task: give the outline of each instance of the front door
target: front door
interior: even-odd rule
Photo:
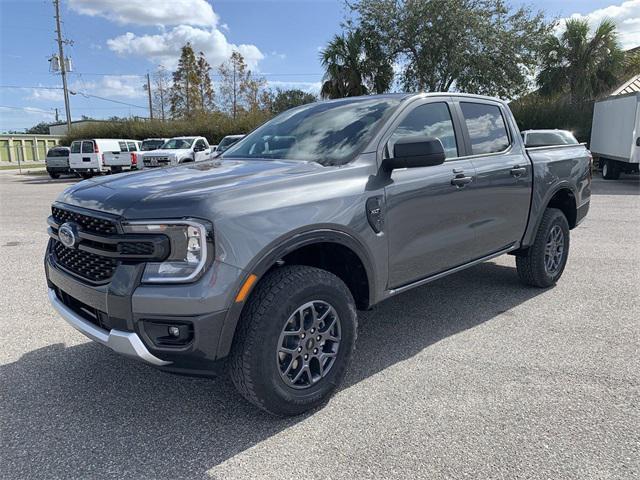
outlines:
[[[457,158],[463,154],[463,144],[459,127],[454,126],[448,97],[418,101],[409,107],[394,124],[384,140],[386,146],[384,155],[392,156],[394,142],[405,136],[422,136],[439,139],[444,146],[446,158],[443,165],[393,170],[389,183],[385,188],[386,200],[386,227],[389,249],[389,288],[399,287],[465,263],[473,259],[474,233],[470,194],[467,181],[475,177],[474,165],[469,159]]]

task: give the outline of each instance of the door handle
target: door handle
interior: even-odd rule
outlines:
[[[464,173],[460,172],[451,180],[451,184],[459,188],[463,188],[466,185],[472,182],[473,178],[474,177],[466,176],[465,177]]]
[[[521,167],[517,166],[513,168],[512,168],[510,172],[512,176],[516,177],[517,178],[525,174],[526,173],[526,169],[525,167]]]

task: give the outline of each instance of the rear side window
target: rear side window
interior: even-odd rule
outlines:
[[[396,142],[404,137],[413,136],[421,136],[431,138],[439,139],[444,147],[445,154],[445,158],[457,157],[458,153],[455,134],[451,116],[449,109],[446,103],[442,102],[430,103],[418,106],[408,113],[390,137],[388,144],[389,155],[393,156],[393,148]]]
[[[502,152],[507,149],[510,143],[505,122],[499,107],[494,105],[477,103],[461,102],[460,104],[469,134],[472,148],[472,155],[485,154]]]
[[[82,153],[94,153],[94,145],[92,141],[86,141],[82,142]]]
[[[73,142],[72,142],[70,149],[70,152],[73,153],[80,153],[81,147],[81,142],[77,141]]]

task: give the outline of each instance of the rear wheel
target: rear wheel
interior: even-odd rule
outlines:
[[[229,369],[232,380],[238,390],[247,400],[271,414],[282,416],[297,415],[321,405],[329,398],[343,379],[355,345],[357,322],[355,303],[349,290],[342,280],[329,272],[313,267],[292,265],[278,268],[265,276],[257,287],[243,312],[230,357]]]
[[[118,166],[116,167],[111,167],[111,173],[113,174],[122,173],[123,170],[122,167]]]
[[[569,249],[569,226],[567,220],[562,211],[552,208],[547,208],[544,213],[533,244],[524,255],[516,257],[517,272],[521,281],[526,284],[538,287],[545,288],[554,285],[561,276],[564,270],[567,261]]]
[[[60,176],[60,174],[58,173],[52,172],[48,172],[50,178],[54,179],[58,179]]]
[[[604,179],[611,180],[617,180],[620,176],[620,167],[617,161],[605,159],[603,163],[602,171],[602,175]]]
[[[83,179],[88,179],[92,177],[93,175],[93,173],[91,172],[81,172],[80,175]]]

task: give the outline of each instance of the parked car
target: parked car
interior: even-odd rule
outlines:
[[[151,151],[159,149],[169,138],[147,138],[142,141],[142,145],[140,149],[142,151]]]
[[[521,132],[525,147],[538,147],[564,145],[574,145],[579,143],[572,132],[566,130],[552,129],[537,129],[535,130],[527,130]]]
[[[62,174],[68,174],[72,173],[69,164],[69,157],[70,149],[69,147],[57,146],[49,149],[46,155],[45,162],[47,172],[52,179],[57,179]]]
[[[125,139],[85,139],[73,141],[70,147],[69,165],[72,170],[80,175],[84,178],[89,178],[95,174],[106,173],[109,171],[109,167],[104,165],[104,152],[111,151],[120,151],[120,147],[119,142],[128,141]]]
[[[103,153],[103,164],[110,169],[111,173],[119,173],[126,169],[127,170],[136,170],[138,167],[138,157],[140,153],[142,142],[135,140],[122,140],[118,142],[119,150],[109,151]]]
[[[526,149],[507,103],[493,98],[449,93],[437,94],[394,94],[349,98],[303,105],[271,119],[222,156],[222,160],[79,183],[64,191],[52,206],[45,266],[51,303],[66,321],[92,339],[120,353],[172,372],[209,374],[223,361],[241,395],[262,409],[277,415],[296,415],[322,404],[342,382],[355,346],[358,309],[368,309],[383,300],[506,253],[515,255],[518,275],[525,284],[545,288],[559,281],[568,259],[571,231],[588,215],[591,190],[590,155],[582,144]],[[395,348],[390,328],[388,348]]]
[[[243,138],[246,136],[244,135],[227,135],[221,140],[217,146],[216,150],[216,155],[218,156],[223,153]]]
[[[158,149],[143,154],[144,168],[154,167],[173,166],[183,163],[203,161],[211,158],[211,153],[209,144],[206,138],[202,137],[178,137],[170,139],[166,142]]]
[[[590,148],[602,171],[603,179],[618,179],[621,173],[633,173],[639,171],[640,163],[640,92],[624,95],[612,96],[595,103],[592,125]]]

